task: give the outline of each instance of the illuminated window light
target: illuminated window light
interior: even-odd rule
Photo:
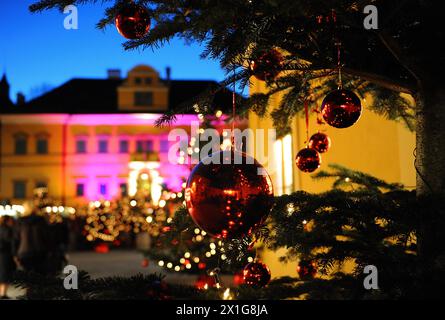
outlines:
[[[292,192],[293,184],[293,161],[292,142],[292,138],[290,134],[287,134],[283,139],[283,156],[284,174],[285,192],[288,193]]]
[[[283,194],[283,162],[282,145],[282,141],[280,140],[276,140],[278,141],[275,141],[273,146],[276,170],[275,169],[276,175],[276,180],[275,187],[276,185],[277,195],[279,196]]]

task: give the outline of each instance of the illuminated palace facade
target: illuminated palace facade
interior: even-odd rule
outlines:
[[[161,79],[157,71],[148,66],[140,65],[129,71],[126,78],[121,78],[119,70],[110,70],[106,79],[73,79],[54,89],[26,103],[21,98],[16,105],[9,100],[9,85],[4,75],[0,83],[0,128],[1,132],[0,183],[0,200],[14,204],[20,203],[33,197],[35,189],[47,188],[49,196],[63,204],[72,205],[98,200],[107,200],[125,195],[133,196],[142,187],[147,189],[155,198],[161,187],[165,186],[172,190],[180,190],[183,182],[188,176],[190,167],[186,164],[180,165],[168,161],[168,151],[173,141],[168,141],[168,133],[175,128],[181,128],[190,133],[192,121],[198,121],[198,114],[180,115],[172,126],[156,127],[155,122],[165,111],[184,105],[216,84],[212,81],[170,80],[169,69],[165,78]],[[216,96],[213,103],[223,105],[231,103],[231,93],[227,91]]]

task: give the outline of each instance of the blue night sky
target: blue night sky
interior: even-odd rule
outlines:
[[[0,0],[0,73],[6,71],[8,79],[11,85],[11,99],[15,101],[17,92],[23,92],[28,99],[38,93],[44,87],[55,87],[74,77],[97,78],[105,78],[107,69],[114,68],[121,69],[124,76],[128,70],[137,64],[149,64],[158,70],[161,76],[165,76],[165,66],[171,66],[173,79],[210,79],[219,80],[223,79],[224,74],[217,61],[199,59],[202,48],[198,44],[186,45],[181,39],[176,39],[164,47],[154,51],[150,49],[142,50],[125,51],[121,45],[126,40],[119,35],[115,27],[111,25],[103,32],[94,27],[102,16],[107,3],[102,6],[101,1],[94,5],[84,5],[78,7],[78,30],[66,30],[63,26],[63,22],[66,15],[56,10],[46,11],[42,13],[31,14],[28,10],[28,6],[35,1],[31,0]]]

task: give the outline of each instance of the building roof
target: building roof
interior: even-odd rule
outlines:
[[[121,85],[124,79],[78,79],[70,80],[58,87],[20,106],[15,105],[1,106],[0,113],[5,114],[23,114],[46,113],[91,114],[120,113],[129,113],[129,111],[118,110],[117,87]],[[204,80],[172,80],[163,82],[169,86],[169,104],[168,109],[173,110],[185,105],[192,106],[200,95],[205,95],[205,92],[216,89],[218,85],[216,81]],[[212,104],[213,107],[223,110],[230,110],[232,101],[232,93],[228,90],[222,90],[216,94]],[[165,112],[165,110],[151,110],[141,110],[140,113],[148,113]]]

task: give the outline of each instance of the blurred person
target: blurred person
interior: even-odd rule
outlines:
[[[0,219],[0,299],[9,299],[7,295],[7,291],[10,283],[11,283],[14,271],[15,271],[15,265],[13,257],[13,229],[14,219],[9,216],[1,216]]]
[[[30,202],[24,204],[24,212],[22,217],[17,220],[17,226],[15,229],[14,251],[16,264],[25,270],[25,271],[45,274],[47,265],[46,260],[48,256],[48,250],[50,246],[49,239],[49,230],[48,225],[44,217],[38,215],[38,212]]]

